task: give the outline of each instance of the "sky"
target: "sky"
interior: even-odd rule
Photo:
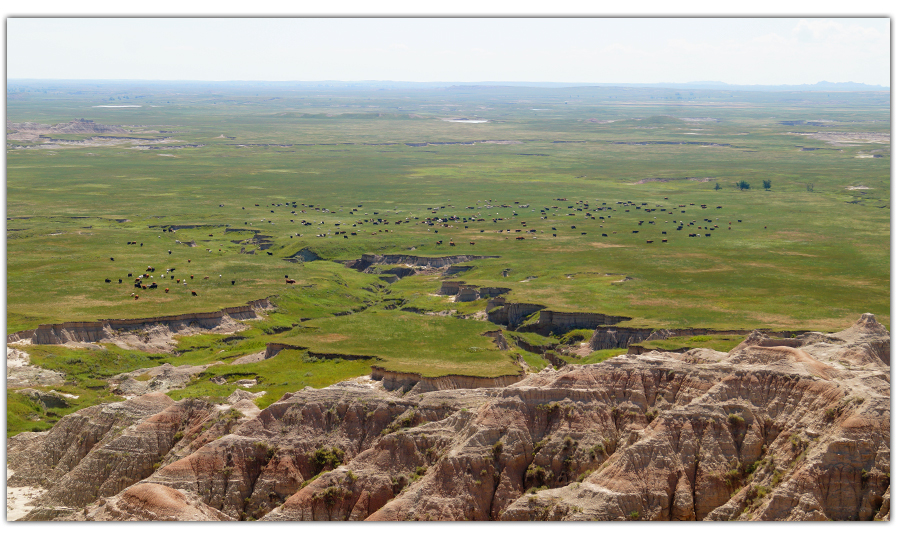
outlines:
[[[717,81],[733,84],[812,84],[820,81],[861,83],[890,86],[890,18],[298,18],[28,18],[9,14],[7,21],[7,78],[74,79],[341,81],[380,80],[431,82],[517,81],[595,83],[673,83]]]

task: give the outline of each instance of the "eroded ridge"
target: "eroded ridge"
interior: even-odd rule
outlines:
[[[86,343],[105,342],[113,343],[125,349],[136,349],[152,352],[158,351],[171,352],[175,346],[174,336],[191,334],[203,331],[222,333],[233,333],[247,328],[239,320],[259,318],[257,311],[269,309],[273,307],[267,298],[251,301],[244,305],[224,308],[220,311],[205,313],[194,313],[135,319],[109,319],[85,322],[66,322],[58,324],[40,324],[36,330],[7,336],[7,342],[30,339],[29,344],[49,344],[53,345],[68,344],[78,345]]]
[[[345,262],[346,266],[360,271],[364,271],[374,265],[396,265],[400,264],[417,267],[442,269],[447,268],[453,265],[482,259],[499,258],[499,256],[465,255],[451,255],[439,257],[433,257],[409,255],[385,254],[386,255],[370,254],[364,254],[358,259]]]
[[[222,406],[198,400],[173,401],[162,394],[148,394],[123,403],[87,408],[64,418],[47,433],[23,433],[7,442],[13,486],[42,485],[50,488],[27,519],[88,520],[240,519],[291,520],[889,520],[890,453],[890,334],[867,313],[851,328],[834,334],[806,333],[791,339],[775,339],[756,331],[729,353],[698,349],[682,353],[660,352],[619,356],[598,364],[546,369],[503,387],[391,389],[369,377],[291,393],[259,412],[250,393],[238,391]]]

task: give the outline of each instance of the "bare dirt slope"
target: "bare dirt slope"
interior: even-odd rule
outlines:
[[[382,384],[359,380],[286,394],[282,399],[256,414],[248,392],[236,392],[225,406],[192,399],[176,402],[161,394],[147,394],[122,403],[85,409],[66,417],[46,434],[25,433],[8,440],[10,486],[41,486],[48,489],[25,518],[68,520],[257,519],[270,520],[857,520],[889,519],[890,423],[890,334],[868,314],[851,328],[835,334],[807,333],[792,339],[772,339],[757,331],[731,352],[698,351],[619,356],[599,364],[543,370],[507,387],[426,391],[385,390]]]
[[[7,359],[6,363],[7,375],[7,388],[13,388],[48,385],[61,385],[64,381],[64,375],[58,372],[45,369],[36,366],[30,363],[29,354],[21,350],[7,346]]]

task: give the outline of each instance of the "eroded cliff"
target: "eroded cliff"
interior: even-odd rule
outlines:
[[[850,329],[835,334],[805,333],[793,339],[775,339],[756,331],[730,353],[707,350],[620,356],[598,364],[548,369],[500,387],[450,389],[362,379],[290,393],[260,412],[254,408],[247,392],[238,392],[224,405],[197,400],[175,402],[161,394],[149,394],[125,402],[85,409],[63,419],[47,434],[25,433],[8,441],[9,463],[16,485],[44,485],[50,489],[28,518],[94,520],[237,519],[294,520],[855,520],[889,519],[890,427],[889,333],[868,314]]]
[[[125,349],[137,349],[151,352],[158,351],[171,352],[175,344],[174,335],[182,335],[205,331],[228,333],[246,328],[239,320],[253,319],[258,318],[257,311],[273,308],[269,300],[265,299],[251,301],[241,306],[224,308],[220,311],[205,313],[196,313],[136,319],[110,319],[88,322],[68,322],[57,324],[41,324],[32,332],[22,332],[7,336],[7,341],[30,338],[30,344],[53,344],[105,342],[111,342]]]

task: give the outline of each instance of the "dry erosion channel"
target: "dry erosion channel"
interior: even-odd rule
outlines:
[[[842,94],[714,91],[678,92],[664,89],[452,87],[428,91],[220,86],[213,96],[190,87],[32,82],[11,84],[7,91],[7,521],[890,521],[890,505],[889,98],[872,91]]]

